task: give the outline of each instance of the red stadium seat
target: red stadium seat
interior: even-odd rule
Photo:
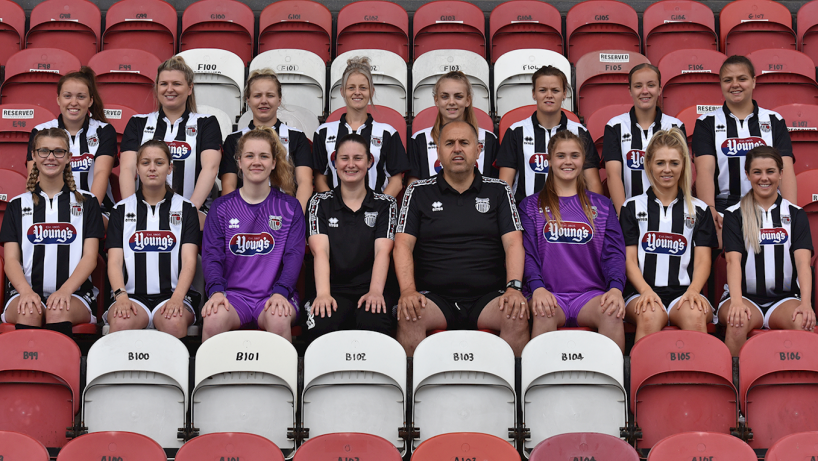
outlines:
[[[4,212],[9,201],[15,197],[26,192],[26,188],[28,177],[25,175],[17,171],[6,169],[0,169],[0,213]]]
[[[752,430],[753,438],[749,443],[751,447],[758,449],[769,448],[779,439],[792,433],[818,430],[818,357],[814,353],[818,345],[818,336],[812,332],[788,330],[775,330],[749,338],[739,353],[740,402],[747,426]]]
[[[406,121],[404,117],[396,111],[388,107],[377,105],[373,106],[368,104],[367,109],[368,113],[372,114],[374,120],[382,123],[386,123],[392,126],[400,136],[402,142],[406,147],[406,134],[407,132]],[[340,120],[341,115],[347,112],[345,107],[336,110],[331,113],[325,121],[328,122]]]
[[[608,122],[614,117],[630,111],[633,106],[632,104],[615,104],[604,106],[586,117],[586,125],[597,150],[604,163],[603,150],[603,143],[605,128]]]
[[[592,51],[609,50],[624,50],[631,53],[639,53],[641,49],[641,41],[639,37],[638,16],[633,7],[626,3],[612,0],[590,0],[577,3],[568,12],[566,18],[566,38],[568,50],[567,55],[569,61],[578,65],[578,61],[584,56]]]
[[[806,3],[799,9],[797,17],[798,45],[798,49],[809,56],[814,61],[818,61],[818,1],[812,1]]]
[[[438,435],[422,442],[414,451],[411,461],[438,461],[443,460],[466,459],[493,461],[519,461],[520,457],[515,448],[506,441],[495,436],[486,434],[461,432]]]
[[[332,433],[308,439],[296,452],[293,461],[310,461],[322,459],[333,460],[338,459],[364,461],[400,461],[402,458],[395,446],[390,442],[374,435],[355,433]],[[186,461],[181,459],[177,461]]]
[[[756,73],[756,86],[752,96],[760,106],[767,107],[778,105],[799,103],[812,104],[818,103],[818,84],[815,80],[815,63],[806,55],[798,51],[785,49],[764,49],[751,52],[746,56],[754,65]]]
[[[485,16],[480,8],[472,3],[456,0],[436,0],[424,4],[417,9],[413,17],[413,58],[416,59],[427,51],[443,49],[454,49],[471,51],[486,58]]]
[[[505,114],[500,121],[499,126],[499,141],[502,142],[504,135],[510,126],[517,122],[529,117],[536,111],[536,105],[526,105],[513,110]],[[578,123],[580,123],[579,117],[574,113],[563,108],[562,110],[568,119]]]
[[[8,431],[0,431],[0,458],[10,461],[19,460],[24,461],[49,461],[49,453],[45,446],[37,440],[24,434]]]
[[[647,461],[686,460],[692,459],[699,460],[744,461],[758,461],[755,452],[744,442],[739,438],[724,434],[701,432],[689,432],[670,436],[657,443],[649,454]]]
[[[5,104],[0,106],[0,158],[2,162],[3,168],[17,172],[27,178],[27,170],[26,161],[31,130],[37,125],[52,120],[57,117],[47,109],[31,104]],[[56,88],[51,95],[56,102]],[[22,192],[8,197],[10,199]]]
[[[122,0],[112,5],[106,12],[106,28],[102,37],[102,50],[121,49],[139,49],[155,54],[160,61],[164,61],[174,55],[176,51],[177,27],[177,12],[173,6],[162,0]]]
[[[767,452],[763,461],[781,461],[804,460],[810,460],[815,457],[815,451],[818,446],[818,432],[813,431],[809,432],[801,432],[785,436],[778,440]]]
[[[699,2],[688,0],[665,0],[653,4],[645,9],[643,16],[644,45],[645,54],[651,62],[659,62],[663,56],[672,51],[684,49],[706,49],[717,51],[719,43],[715,28],[715,21],[713,11],[710,7]]]
[[[60,450],[57,461],[61,461],[114,460],[124,460],[137,459],[141,461],[164,461],[168,458],[163,448],[149,437],[131,432],[111,432],[97,432],[83,435],[73,440]]]
[[[66,428],[74,426],[74,417],[80,407],[80,368],[81,356],[80,349],[72,339],[60,333],[46,330],[19,330],[0,334],[0,348],[3,352],[0,362],[0,406],[3,410],[3,416],[0,420],[0,430],[16,431],[33,437],[48,447],[62,447],[67,443]]]
[[[498,4],[492,11],[490,17],[490,35],[491,63],[495,62],[501,56],[509,51],[532,48],[532,43],[536,43],[536,48],[554,51],[560,54],[564,54],[563,47],[562,22],[560,12],[553,6],[547,3],[535,0],[511,0]]]
[[[573,460],[608,459],[620,461],[639,461],[639,455],[628,443],[614,436],[598,433],[566,433],[551,437],[539,443],[530,454],[529,461]]]
[[[692,152],[692,137],[698,117],[709,111],[702,110],[703,108],[696,106],[691,106],[677,113],[676,117],[684,124],[686,130],[689,152]],[[692,162],[691,164],[695,169],[695,166]]]
[[[736,55],[746,55],[755,50],[767,48],[779,48],[795,50],[797,40],[792,27],[792,15],[786,6],[778,2],[770,0],[737,0],[726,5],[719,13],[721,45],[721,49],[727,56]]]
[[[794,156],[796,160],[794,167],[796,174],[811,169],[818,169],[818,106],[814,104],[789,104],[777,107],[773,110],[781,115],[786,121],[792,143]]]
[[[642,63],[648,63],[647,58],[638,53],[621,50],[606,49],[590,52],[580,58],[576,63],[576,99],[578,112],[586,118],[602,107],[614,104],[632,104],[632,99],[628,90],[628,72],[635,66]]]
[[[26,39],[26,48],[55,48],[67,51],[75,55],[84,65],[98,51],[99,47],[101,28],[101,14],[99,9],[95,4],[85,0],[46,0],[33,8],[30,18],[30,24]]]
[[[146,51],[135,49],[119,49],[100,52],[92,58],[89,64],[96,74],[98,90],[107,108],[109,103],[128,106],[143,114],[152,112],[156,106],[154,89],[155,83],[156,70],[162,63],[156,55]]]
[[[807,215],[810,226],[810,230],[814,248],[818,243],[818,201],[806,204],[803,208]],[[816,257],[813,257],[812,266],[815,267]]]
[[[261,11],[259,23],[258,53],[278,49],[298,49],[310,51],[323,59],[328,64],[331,59],[332,14],[327,7],[318,2],[310,0],[288,0],[271,3]]]
[[[254,49],[255,20],[252,10],[244,3],[233,0],[201,0],[187,7],[183,14],[179,50],[183,51],[200,48],[212,48],[226,50],[238,55],[246,65],[252,60]]]
[[[57,83],[62,76],[72,71],[79,70],[80,62],[75,55],[61,49],[29,49],[20,51],[9,58],[5,68],[5,80],[0,88],[0,100],[4,105],[11,104],[17,104],[38,105],[54,113],[59,113],[59,107],[57,103]]]
[[[258,435],[246,433],[232,432],[221,432],[208,434],[199,436],[185,443],[176,455],[176,461],[201,461],[210,459],[245,460],[285,461],[280,449],[271,441]]]
[[[669,53],[659,61],[658,66],[662,75],[662,106],[664,112],[673,115],[688,107],[700,105],[721,106],[724,100],[721,90],[719,75],[719,70],[727,56],[717,51],[709,50],[677,50]],[[692,132],[692,125],[687,129]]]
[[[25,28],[26,18],[24,10],[16,3],[10,0],[3,0],[0,4],[0,11],[2,11],[0,19],[0,66],[4,66],[11,55],[24,48],[25,40]]]
[[[412,135],[416,132],[434,125],[438,112],[437,107],[433,106],[423,110],[413,118],[412,125]],[[474,108],[474,111],[477,118],[479,127],[490,132],[494,133],[494,125],[492,120],[489,115],[480,109]]]
[[[121,143],[122,136],[129,120],[133,115],[137,115],[139,113],[130,107],[114,104],[109,104],[105,100],[105,111],[107,120],[114,128],[117,134],[117,143]],[[114,186],[113,180],[111,181],[112,188]]]
[[[336,55],[340,55],[345,52],[360,49],[380,49],[395,53],[402,57],[405,61],[409,62],[409,21],[407,12],[398,4],[383,0],[363,0],[348,4],[342,8],[337,17]]]
[[[818,202],[818,169],[812,169],[797,173],[796,178],[798,189],[797,205],[803,207],[813,202]]]
[[[732,382],[732,358],[730,352],[721,340],[713,336],[693,331],[671,330],[651,334],[638,341],[631,351],[631,377],[630,402],[637,426],[641,428],[642,436],[637,443],[639,449],[650,448],[667,436],[681,432],[698,431],[716,432],[729,434],[732,427],[737,427],[738,417],[737,391]]]

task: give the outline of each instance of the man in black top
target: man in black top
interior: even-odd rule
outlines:
[[[466,122],[449,122],[441,130],[438,146],[442,172],[431,178],[415,182],[407,188],[399,218],[393,255],[401,292],[398,308],[398,339],[410,357],[430,329],[500,329],[500,336],[509,343],[517,357],[529,339],[527,304],[520,290],[524,267],[522,228],[511,189],[504,181],[483,177],[474,166],[479,154],[478,137],[473,127]]]

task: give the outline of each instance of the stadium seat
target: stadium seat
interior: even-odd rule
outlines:
[[[322,116],[325,112],[326,66],[324,60],[313,52],[297,49],[279,49],[264,52],[255,57],[249,67],[249,72],[259,69],[268,68],[274,70],[281,85],[281,92],[282,106],[293,104],[306,108],[316,116]]]
[[[423,129],[433,126],[436,120],[438,114],[438,110],[436,106],[425,108],[412,119],[412,134]],[[479,127],[490,132],[494,133],[494,123],[488,114],[480,109],[474,108],[474,112],[477,118]]]
[[[237,119],[241,113],[245,103],[243,93],[245,78],[245,68],[242,58],[228,50],[212,49],[193,49],[179,53],[194,71],[194,89],[197,103],[208,105],[222,110],[231,117],[231,121]]]
[[[659,61],[658,66],[662,75],[662,102],[663,112],[674,115],[691,106],[721,106],[724,100],[721,90],[719,75],[720,68],[727,56],[717,51],[700,49],[694,50],[682,50],[672,51]],[[694,127],[689,125],[688,130],[692,133]]]
[[[300,106],[287,104],[279,107],[277,114],[277,118],[289,126],[299,129],[304,132],[309,140],[320,124],[316,115],[307,109]],[[247,127],[253,118],[252,112],[248,110],[240,117],[237,127]]]
[[[85,0],[46,0],[36,5],[31,12],[29,29],[26,38],[26,48],[55,48],[64,50],[76,56],[82,64],[87,64],[91,57],[98,51],[100,39],[101,25],[101,14],[99,8],[92,2]],[[69,70],[78,70],[78,68],[66,69]]]
[[[197,112],[204,114],[213,115],[217,120],[219,124],[223,140],[230,134],[235,131],[233,122],[234,118],[233,119],[220,109],[207,105],[197,104]]]
[[[235,432],[221,432],[199,436],[185,443],[176,455],[175,461],[203,461],[212,459],[216,460],[267,461],[284,461],[284,457],[279,448],[272,442],[260,436],[254,434]]]
[[[737,391],[733,384],[731,353],[723,342],[714,336],[694,331],[673,330],[657,332],[644,337],[631,349],[630,400],[636,426],[640,428],[642,436],[637,441],[637,448],[649,449],[666,437],[677,433],[694,431],[717,432],[730,435],[731,428],[737,427],[738,418]]]
[[[576,83],[575,88],[577,113],[587,117],[603,106],[614,104],[632,104],[632,99],[628,90],[628,72],[636,65],[649,62],[646,57],[638,53],[621,50],[606,49],[587,53],[576,62]]]
[[[739,353],[740,402],[747,426],[752,430],[753,439],[748,442],[753,449],[770,448],[777,440],[791,433],[818,430],[818,358],[813,353],[818,345],[818,336],[812,332],[787,330],[772,330],[749,338]]]
[[[811,169],[797,173],[796,178],[798,189],[797,205],[803,207],[813,202],[818,202],[818,169]]]
[[[798,49],[809,56],[814,61],[818,61],[818,2],[814,1],[804,3],[797,13]]]
[[[519,49],[506,53],[498,59],[494,67],[494,94],[496,116],[501,117],[506,113],[516,108],[529,103],[532,97],[532,75],[540,68],[547,65],[555,66],[565,74],[570,83],[572,80],[571,65],[565,57],[554,51],[538,49]],[[563,102],[562,107],[569,110],[573,110],[573,96],[570,92]]]
[[[405,441],[399,434],[399,429],[404,426],[406,398],[406,354],[401,345],[391,337],[371,331],[338,331],[321,336],[313,341],[304,354],[304,388],[301,399],[303,427],[308,428],[311,437],[338,432],[355,432],[375,435],[389,441],[402,452],[406,451]]]
[[[771,48],[796,49],[797,40],[792,27],[792,15],[787,7],[779,2],[768,0],[742,0],[731,2],[724,6],[719,15],[721,45],[720,49],[728,56],[737,55],[747,55],[753,51],[760,49]]]
[[[603,149],[603,144],[605,129],[608,122],[614,117],[630,111],[633,106],[632,104],[614,104],[603,107],[586,117],[586,125],[590,135],[594,142],[598,153],[604,162]]]
[[[87,355],[86,386],[83,395],[82,422],[89,432],[120,431],[134,432],[151,438],[164,448],[172,449],[181,447],[182,442],[177,436],[177,431],[185,426],[188,400],[189,354],[184,344],[173,336],[156,330],[126,330],[103,336],[92,345]]]
[[[0,431],[10,431],[22,433],[35,439],[50,448],[63,447],[67,442],[66,429],[74,426],[74,418],[80,407],[80,370],[81,356],[80,349],[72,339],[60,333],[46,330],[18,330],[0,334],[0,348],[3,352],[0,358],[0,406],[4,414],[0,421]]]
[[[377,105],[367,105],[367,112],[372,115],[373,120],[391,125],[399,135],[404,147],[406,146],[406,122],[404,117],[396,111],[388,107]],[[346,113],[346,108],[342,107],[334,111],[327,117],[326,122],[330,122],[340,120],[341,115]]]
[[[2,214],[5,210],[9,201],[15,197],[25,192],[27,183],[28,177],[20,172],[7,169],[0,169],[0,218],[2,218]]]
[[[818,84],[815,80],[816,71],[815,64],[808,56],[798,51],[785,49],[764,49],[751,52],[746,56],[754,65],[756,73],[756,86],[752,96],[761,107],[768,107],[779,105],[800,103],[809,104],[818,104]]]
[[[535,104],[519,107],[507,113],[500,119],[498,138],[501,143],[506,132],[510,126],[519,121],[532,116],[532,115],[537,109]],[[580,120],[576,114],[563,108],[562,111],[568,119],[580,124]]]
[[[413,112],[418,113],[428,107],[434,106],[433,89],[439,77],[451,71],[459,70],[468,77],[473,89],[472,106],[490,114],[490,106],[489,65],[483,57],[473,52],[453,49],[440,49],[431,51],[415,59],[412,69],[412,75],[413,89],[412,93],[413,103]]]
[[[413,16],[413,56],[415,60],[428,51],[446,49],[464,50],[479,54],[485,61],[486,55],[485,16],[480,7],[468,2],[456,0],[436,0],[431,2],[425,3],[416,10]]]
[[[597,432],[619,437],[621,428],[627,426],[627,395],[624,383],[624,361],[621,350],[612,340],[595,332],[579,331],[557,331],[537,336],[528,343],[522,353],[521,387],[524,419],[531,436],[525,441],[524,448],[529,451],[539,443],[555,435],[572,432]]]
[[[715,27],[715,22],[713,10],[705,4],[689,0],[666,0],[651,4],[645,10],[643,16],[643,45],[646,57],[652,62],[659,62],[663,56],[673,51],[685,49],[705,49],[718,51],[719,42]]]
[[[3,0],[0,4],[0,11],[2,11],[0,19],[0,66],[4,66],[11,55],[24,48],[25,42],[25,28],[26,18],[24,10],[16,2],[9,0]]]
[[[628,443],[618,438],[607,434],[582,432],[578,433],[566,433],[551,437],[539,443],[530,454],[529,461],[573,460],[591,460],[614,459],[618,461],[639,461],[639,455]]]
[[[68,52],[57,48],[41,49],[28,49],[20,51],[11,56],[6,63],[5,70],[5,79],[0,87],[0,101],[4,104],[19,104],[38,105],[53,113],[59,113],[59,107],[57,103],[57,83],[62,76],[72,71],[79,70],[80,66],[80,59]]]
[[[105,114],[108,121],[114,128],[117,134],[117,144],[121,143],[122,136],[129,120],[133,116],[139,114],[134,109],[127,106],[112,104],[108,104],[106,101],[105,106]],[[111,182],[112,188],[114,185],[113,180]]]
[[[740,439],[726,434],[702,432],[688,432],[670,436],[657,443],[650,452],[647,461],[686,460],[692,459],[701,460],[744,461],[758,461],[755,452],[744,442]],[[753,0],[740,0],[744,2]]]
[[[337,18],[336,55],[340,55],[348,51],[375,48],[392,52],[400,56],[407,62],[409,61],[409,21],[407,12],[403,7],[393,2],[381,0],[365,0],[347,4],[341,9]]]
[[[490,40],[491,60],[492,64],[509,51],[531,48],[531,44],[536,44],[539,49],[550,50],[562,55],[563,51],[562,19],[559,10],[548,3],[532,0],[510,0],[499,4],[491,11],[490,20]]]
[[[28,175],[26,161],[31,130],[37,125],[57,118],[54,114],[47,109],[33,104],[2,104],[0,108],[0,155],[4,169],[12,170],[21,174],[27,179]],[[10,191],[1,191],[7,194],[9,200],[23,191],[11,195],[17,188]],[[56,87],[53,92],[49,94],[56,102]],[[0,185],[5,183],[1,180]]]
[[[346,107],[342,95],[342,78],[348,62],[349,58],[366,56],[370,58],[371,70],[375,93],[372,101],[376,104],[388,107],[402,114],[408,112],[408,75],[406,62],[397,54],[387,51],[375,49],[349,51],[336,57],[331,66],[330,79],[331,84],[330,91],[329,111],[333,112],[338,109]]]
[[[507,441],[490,434],[469,432],[456,432],[443,434],[427,439],[416,448],[412,457],[412,461],[468,460],[505,461],[513,461],[521,459],[516,449]]]
[[[44,445],[36,439],[21,433],[9,431],[0,431],[0,456],[3,460],[14,461],[49,461],[49,455],[48,451]]]
[[[508,430],[516,425],[516,397],[514,389],[515,363],[513,351],[505,341],[493,334],[477,331],[446,331],[426,337],[416,348],[413,361],[413,393],[414,399],[411,418],[420,435],[413,438],[413,448],[417,448],[418,444],[437,435],[455,432],[477,432],[497,436],[509,443],[513,441]]]
[[[141,461],[164,461],[168,458],[162,447],[150,438],[140,434],[131,432],[110,432],[99,432],[83,435],[73,440],[60,450],[57,461],[115,460],[124,460],[137,459]]]
[[[815,451],[818,446],[818,432],[814,431],[791,434],[783,437],[774,443],[768,450],[763,461],[781,461],[804,460],[810,460],[816,456]]]
[[[683,124],[686,130],[688,146],[689,151],[692,151],[692,138],[695,127],[696,121],[701,115],[721,107],[721,105],[717,106],[691,106],[680,111],[676,116]],[[690,165],[695,169],[695,163]],[[695,187],[695,179],[694,181],[694,189]]]
[[[613,0],[590,0],[575,4],[568,12],[566,16],[566,40],[568,49],[567,56],[569,61],[578,65],[581,58],[590,52],[605,50],[623,50],[630,53],[639,53],[641,49],[641,41],[639,37],[639,22],[637,14],[633,7],[626,3]]]
[[[121,49],[140,49],[154,54],[161,62],[174,55],[176,51],[177,27],[178,19],[176,9],[168,3],[162,0],[123,0],[115,3],[105,12],[106,26],[102,36],[102,50]]]
[[[96,75],[98,90],[107,108],[109,103],[128,106],[143,114],[149,113],[156,109],[155,94],[155,77],[158,68],[162,63],[157,56],[150,52],[136,49],[112,49],[98,53],[92,57],[88,64],[94,71]]]
[[[299,447],[292,461],[313,461],[322,459],[333,460],[376,461],[401,461],[402,458],[395,446],[389,441],[371,434],[349,433],[333,433],[311,438]]]
[[[319,2],[310,0],[290,0],[275,2],[270,4],[261,11],[259,22],[258,53],[279,49],[302,49],[316,54],[326,63],[330,62],[331,55],[332,15],[328,8]]]
[[[818,105],[812,104],[789,104],[777,107],[773,110],[781,115],[786,121],[792,143],[795,160],[794,167],[796,174],[811,169],[818,169]]]
[[[244,432],[258,435],[271,441],[283,450],[291,451],[295,449],[295,441],[288,439],[288,428],[294,427],[297,396],[297,376],[298,358],[295,348],[282,337],[268,332],[240,330],[223,333],[211,338],[200,346],[196,355],[195,385],[191,398],[191,425],[202,434],[221,432]]]
[[[179,46],[180,51],[213,48],[229,51],[239,57],[245,66],[251,61],[254,51],[255,18],[253,12],[247,4],[233,0],[201,0],[188,6],[183,13],[182,22],[182,31]]]

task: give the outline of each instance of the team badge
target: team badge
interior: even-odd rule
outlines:
[[[592,218],[593,219],[595,220],[598,216],[598,208],[595,206],[591,206],[591,210]]]
[[[289,137],[287,136],[283,137],[280,137],[282,144],[288,144],[289,142]]]
[[[99,138],[96,136],[92,136],[87,138],[87,142],[89,147],[94,147],[98,146],[99,142]]]
[[[475,198],[475,206],[477,211],[481,213],[486,213],[489,211],[490,207],[490,199],[488,198]]]
[[[768,133],[771,131],[771,123],[768,121],[761,121],[763,122],[759,122],[761,132]]]
[[[382,137],[372,136],[371,139],[371,143],[373,147],[380,148],[382,145],[383,141]]]
[[[685,225],[688,229],[692,229],[695,225],[696,221],[696,217],[695,215],[685,214]]]
[[[482,153],[484,152],[484,141],[479,141],[478,144],[479,152]]]
[[[270,228],[274,231],[280,230],[282,225],[282,216],[274,216],[270,215],[269,218],[268,223]]]
[[[181,224],[182,220],[182,212],[180,211],[170,211],[169,218],[170,224],[175,226],[179,226]]]
[[[186,135],[189,137],[195,137],[197,134],[197,127],[195,126],[186,126]]]
[[[83,206],[81,203],[71,203],[70,206],[71,210],[71,214],[74,216],[82,216]]]
[[[374,227],[376,223],[377,215],[378,217],[378,212],[365,212],[364,215],[365,224],[370,227]]]
[[[782,224],[785,225],[790,225],[791,223],[791,216],[787,215],[782,215],[781,218]]]

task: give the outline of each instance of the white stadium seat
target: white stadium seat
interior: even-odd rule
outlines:
[[[443,49],[426,52],[415,60],[412,68],[413,84],[413,113],[417,114],[425,108],[434,106],[433,89],[439,77],[451,71],[461,70],[469,79],[472,85],[474,93],[472,105],[490,114],[489,79],[489,66],[485,58],[474,52],[462,50],[449,50]]]
[[[223,111],[234,120],[238,118],[244,106],[243,90],[245,81],[245,65],[240,57],[226,50],[214,49],[192,49],[179,53],[194,72],[194,90],[197,104],[201,104],[215,107]]]
[[[311,142],[313,134],[320,125],[317,115],[303,107],[289,104],[280,106],[277,112],[277,118],[287,125],[298,129],[304,132]],[[241,129],[248,127],[253,118],[252,112],[248,110],[240,117],[237,127]]]
[[[185,426],[188,397],[189,354],[184,344],[172,335],[154,330],[128,330],[110,334],[99,339],[92,345],[87,356],[87,384],[83,393],[82,419],[89,432],[114,431],[125,431],[138,433],[150,437],[164,448],[180,448],[183,442],[177,438],[177,430]]]
[[[623,356],[618,346],[610,339],[598,333],[583,331],[556,331],[537,336],[527,344],[522,354],[522,378],[521,385],[524,419],[532,437],[525,442],[525,448],[530,451],[540,442],[552,436],[572,432],[597,432],[619,437],[619,428],[627,424],[627,399],[624,384]]]
[[[191,398],[191,423],[201,435],[219,432],[243,432],[255,434],[269,439],[283,450],[294,450],[295,442],[287,437],[288,428],[294,427],[297,389],[297,352],[290,342],[275,334],[262,331],[239,330],[222,333],[206,340],[198,350],[196,356],[195,385]]]
[[[304,388],[301,401],[303,425],[309,429],[310,438],[337,432],[352,432],[376,435],[390,441],[402,452],[406,451],[405,442],[398,434],[405,421],[406,373],[406,355],[402,346],[394,338],[375,332],[357,331],[339,331],[324,335],[315,340],[306,350],[304,358]]]
[[[440,434],[456,432],[476,432],[490,434],[513,443],[513,439],[509,437],[509,429],[516,425],[515,362],[513,351],[504,340],[490,333],[475,331],[446,331],[427,337],[417,346],[413,360],[413,425],[419,429],[420,436],[413,439],[413,449],[422,442]]]
[[[345,106],[341,91],[342,78],[348,59],[359,56],[369,57],[372,68],[373,83],[375,87],[375,93],[372,103],[394,109],[401,114],[406,114],[408,110],[408,87],[407,82],[408,74],[405,60],[395,53],[383,50],[367,49],[349,51],[340,55],[332,62],[330,76],[331,87],[330,94],[330,113]]]
[[[200,104],[197,103],[197,109],[198,113],[211,115],[215,116],[219,124],[222,135],[222,139],[224,139],[234,131],[233,120],[222,110],[212,106]]]
[[[505,53],[497,59],[494,68],[494,92],[496,116],[501,117],[506,113],[518,107],[532,103],[532,91],[531,76],[541,67],[548,65],[556,67],[566,75],[569,83],[572,81],[571,66],[568,60],[561,54],[546,49],[520,49]],[[573,107],[572,94],[563,101],[562,107],[570,111]]]
[[[317,55],[309,51],[296,49],[277,49],[261,53],[252,60],[249,67],[249,72],[264,68],[270,68],[276,73],[282,88],[282,105],[296,104],[307,109],[317,116],[323,115],[325,110],[326,66],[324,60]]]

